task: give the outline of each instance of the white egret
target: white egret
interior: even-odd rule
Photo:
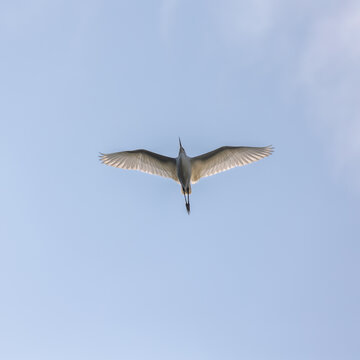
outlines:
[[[106,154],[100,153],[100,161],[107,165],[124,169],[136,170],[172,179],[181,184],[181,190],[184,195],[187,212],[190,213],[190,207],[189,196],[191,193],[191,184],[194,184],[204,177],[210,176],[230,169],[236,167],[245,165],[259,160],[272,154],[273,150],[272,146],[261,147],[229,146],[224,146],[210,152],[194,157],[188,157],[179,139],[179,153],[177,158],[168,157],[142,149],[130,151],[125,151]]]

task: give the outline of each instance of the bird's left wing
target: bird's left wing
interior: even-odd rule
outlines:
[[[137,170],[147,173],[173,179],[178,182],[178,179],[176,173],[176,159],[151,152],[147,150],[140,149],[140,150],[118,152],[116,153],[104,154],[100,153],[100,161],[107,165],[124,169]]]
[[[240,146],[242,147],[225,146],[196,157],[191,158],[192,166],[192,171],[191,182],[195,183],[201,179],[199,178],[210,176],[237,166],[242,166],[261,159],[268,156],[273,152],[273,146],[259,147],[248,147]]]

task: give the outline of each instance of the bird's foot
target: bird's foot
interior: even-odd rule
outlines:
[[[186,209],[188,213],[189,215],[190,213],[190,203],[186,203]]]

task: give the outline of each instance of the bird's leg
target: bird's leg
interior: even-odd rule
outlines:
[[[186,193],[184,186],[182,189],[183,189],[183,192],[186,206],[187,208],[187,204]]]
[[[189,215],[190,213],[190,203],[186,203],[186,208]]]
[[[189,189],[187,189],[187,197],[186,208],[189,215],[190,213],[190,208],[189,193]]]
[[[190,210],[189,195],[189,191],[188,187],[186,190],[183,186],[182,188],[182,191],[184,195],[185,203],[188,214],[190,214]],[[186,194],[188,195],[186,199]]]

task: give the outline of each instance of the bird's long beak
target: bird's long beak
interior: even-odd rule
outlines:
[[[181,141],[179,136],[179,143],[181,149],[182,147]]]

